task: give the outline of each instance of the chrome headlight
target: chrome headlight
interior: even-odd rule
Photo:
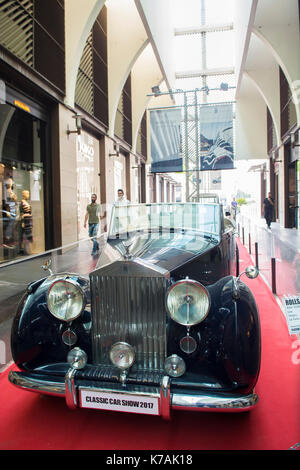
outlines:
[[[209,294],[203,285],[196,281],[187,279],[174,283],[168,290],[166,300],[166,306],[169,316],[177,323],[187,326],[191,326],[202,322],[207,316],[210,306],[210,299]]]
[[[85,295],[79,284],[71,279],[65,280],[64,278],[53,282],[48,291],[47,302],[48,308],[53,315],[60,320],[65,321],[71,321],[78,317],[82,312],[86,304]]]
[[[110,351],[110,359],[113,364],[117,367],[122,370],[125,370],[131,367],[134,361],[135,357],[135,355],[133,347],[127,343],[123,342],[116,342],[112,347]]]

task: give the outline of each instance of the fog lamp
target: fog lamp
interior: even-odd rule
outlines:
[[[68,353],[67,360],[71,367],[75,369],[83,369],[87,363],[87,354],[82,350],[78,347],[76,347],[73,349]]]
[[[184,360],[175,354],[174,354],[170,356],[165,360],[165,370],[168,375],[172,377],[178,377],[182,376],[185,372],[186,368]]]
[[[134,350],[132,346],[125,342],[117,342],[111,347],[110,354],[110,359],[113,364],[117,367],[122,370],[125,370],[131,367],[134,361],[135,357],[135,355]]]

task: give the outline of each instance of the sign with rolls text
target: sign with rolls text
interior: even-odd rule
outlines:
[[[286,317],[290,335],[296,334],[300,334],[300,295],[296,296],[284,296],[283,301],[285,312]]]

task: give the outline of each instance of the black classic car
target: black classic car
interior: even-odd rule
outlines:
[[[9,380],[16,386],[41,393],[64,397],[69,408],[82,407],[160,415],[166,419],[170,418],[171,410],[234,411],[249,411],[257,402],[258,398],[254,390],[260,367],[260,327],[257,307],[251,291],[240,279],[238,258],[233,223],[224,216],[222,206],[217,203],[176,203],[172,204],[145,204],[114,207],[106,243],[94,271],[88,276],[70,273],[53,274],[29,285],[16,313],[11,336],[11,347],[14,360],[19,369],[10,371]],[[249,278],[257,277],[258,272],[253,266],[244,271]]]

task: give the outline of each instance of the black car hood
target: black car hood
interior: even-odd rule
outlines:
[[[220,241],[217,236],[208,235],[203,233],[197,233],[190,231],[182,231],[171,233],[153,233],[149,234],[141,233],[136,233],[125,239],[108,239],[107,243],[98,261],[97,268],[101,267],[117,260],[137,258],[165,269],[171,271],[184,264],[194,258],[216,246]]]

